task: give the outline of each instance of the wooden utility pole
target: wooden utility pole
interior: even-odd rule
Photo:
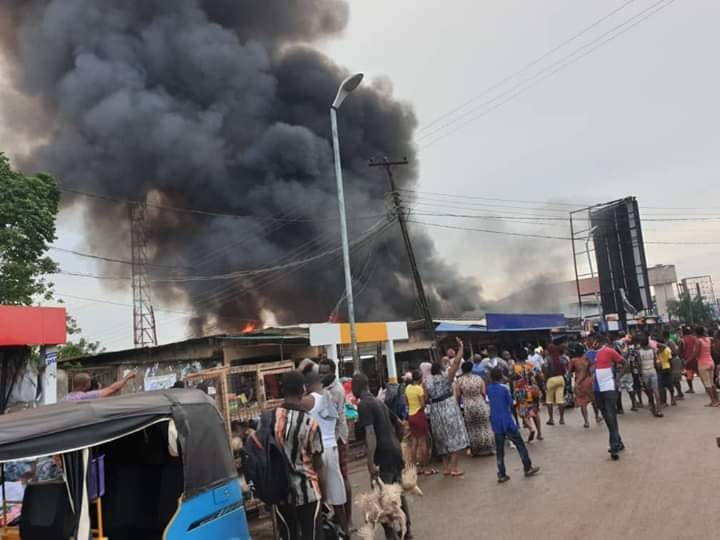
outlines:
[[[397,161],[389,161],[387,157],[381,162],[370,161],[369,167],[383,167],[386,172],[389,184],[396,216],[397,216],[408,257],[426,330],[431,342],[431,359],[434,361],[438,359],[437,343],[434,323],[430,311],[422,280],[417,265],[414,252],[408,232],[406,218],[405,214],[401,206],[401,200],[400,195],[396,188],[393,174],[392,167],[396,165],[407,165],[409,161],[405,158]]]

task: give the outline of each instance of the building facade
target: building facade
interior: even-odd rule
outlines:
[[[682,291],[687,293],[694,298],[699,294],[705,304],[713,306],[717,306],[717,300],[711,275],[704,275],[684,278],[681,283]]]
[[[668,303],[671,300],[677,300],[677,273],[674,265],[657,265],[652,267],[648,268],[648,274],[654,297],[654,302],[657,313],[665,320],[669,320]]]

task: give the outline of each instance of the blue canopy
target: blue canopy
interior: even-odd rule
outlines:
[[[549,330],[555,328],[562,328],[566,327],[565,316],[561,313],[539,314],[512,314],[486,313],[487,331],[493,332],[500,331],[520,331]]]

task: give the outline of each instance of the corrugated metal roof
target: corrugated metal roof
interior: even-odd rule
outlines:
[[[487,328],[483,325],[475,324],[461,324],[445,322],[441,322],[436,328],[436,332],[486,332]]]

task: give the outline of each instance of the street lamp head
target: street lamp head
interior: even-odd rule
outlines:
[[[356,73],[345,78],[340,85],[336,96],[331,106],[334,109],[339,109],[346,97],[360,85],[364,75],[363,73]]]

